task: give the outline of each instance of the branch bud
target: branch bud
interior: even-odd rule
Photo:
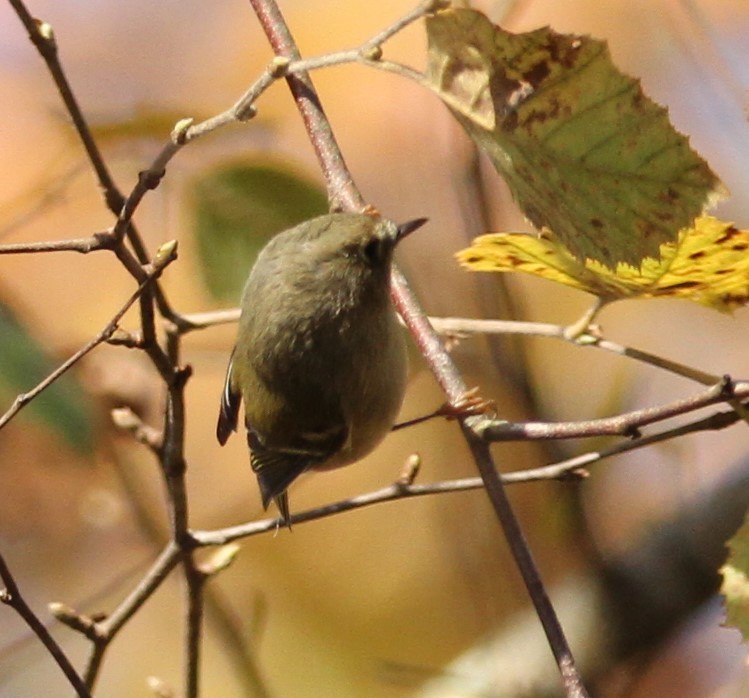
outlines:
[[[40,37],[52,48],[56,50],[57,49],[56,40],[53,28],[49,23],[43,20],[34,19]]]
[[[177,258],[177,249],[178,245],[177,240],[171,240],[161,245],[158,249],[152,263],[155,270],[159,271]]]
[[[287,74],[288,68],[291,62],[289,58],[285,56],[274,56],[268,67],[268,71],[273,78],[279,78],[283,77]]]
[[[199,565],[200,571],[206,576],[212,576],[220,572],[228,567],[233,562],[240,550],[240,545],[232,543],[220,547],[214,551],[208,559]]]
[[[374,61],[378,61],[382,58],[383,52],[382,47],[378,44],[376,44],[365,48],[361,53],[362,57],[367,60]]]
[[[57,602],[52,602],[48,604],[48,609],[53,616],[62,623],[75,630],[89,637],[96,623],[90,616],[76,612],[73,608],[63,603]]]
[[[183,145],[187,142],[188,132],[194,122],[194,120],[191,116],[180,120],[176,123],[170,135],[172,142],[176,145]]]
[[[417,476],[421,466],[421,456],[417,453],[412,453],[406,460],[402,468],[399,476],[395,484],[399,486],[404,487],[412,485]]]

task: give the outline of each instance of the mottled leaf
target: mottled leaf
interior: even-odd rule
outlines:
[[[689,147],[688,139],[671,127],[666,110],[645,96],[638,81],[622,73],[613,65],[606,43],[588,37],[558,34],[547,28],[514,35],[494,25],[482,13],[467,9],[441,11],[428,18],[428,82],[503,176],[524,213],[537,228],[550,230],[580,259],[590,258],[612,267],[620,261],[636,266],[646,257],[656,257],[661,244],[674,241],[679,230],[690,225],[720,189],[720,183],[705,162]]]
[[[739,530],[728,542],[729,554],[727,562],[720,570],[722,577],[721,593],[724,597],[726,608],[726,624],[740,630],[745,641],[749,640],[749,518],[747,518]]]
[[[29,391],[54,370],[59,363],[52,358],[6,306],[0,304],[0,395],[5,408],[10,407],[10,403],[18,394]],[[90,452],[93,447],[93,414],[91,402],[77,381],[68,373],[60,378],[31,401],[19,415],[19,419],[30,417],[45,423],[59,434],[73,448],[82,453]]]
[[[458,259],[467,268],[476,271],[522,271],[591,293],[607,301],[630,298],[670,297],[687,299],[726,313],[746,304],[749,299],[749,231],[738,229],[731,224],[709,217],[699,217],[694,227],[681,230],[677,242],[661,244],[659,259],[647,258],[639,268],[621,263],[613,270],[593,260],[579,261],[561,243],[548,235],[540,237],[519,233],[490,234],[478,237],[470,247],[458,253]]]
[[[237,302],[256,254],[273,235],[304,220],[326,212],[328,208],[326,195],[321,188],[285,167],[279,165],[250,163],[234,163],[222,166],[202,176],[194,186],[195,206],[194,223],[203,277],[211,294],[217,299]]]

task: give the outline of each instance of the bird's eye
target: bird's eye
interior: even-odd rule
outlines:
[[[384,257],[385,247],[383,240],[377,238],[373,238],[365,243],[361,249],[361,252],[364,259],[368,264],[373,265],[380,263]]]

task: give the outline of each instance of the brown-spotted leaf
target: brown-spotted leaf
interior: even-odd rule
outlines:
[[[578,259],[592,258],[611,268],[621,261],[637,267],[645,257],[657,257],[661,243],[674,241],[679,230],[690,225],[720,189],[720,182],[707,165],[689,146],[688,139],[671,127],[666,110],[645,96],[638,81],[620,72],[612,63],[606,43],[588,37],[559,34],[547,28],[514,35],[494,25],[479,11],[451,8],[428,17],[428,81],[508,183],[522,211],[537,228],[552,230]]]
[[[687,299],[723,312],[731,312],[749,301],[749,231],[736,228],[732,224],[709,217],[699,217],[693,227],[680,230],[677,242],[661,244],[659,259],[647,258],[639,268],[620,263],[613,270],[594,260],[580,261],[560,242],[548,235],[540,238],[522,233],[497,233],[478,237],[470,247],[458,253],[458,259],[466,268],[476,271],[522,271],[591,293],[606,301],[630,298],[666,297]]]

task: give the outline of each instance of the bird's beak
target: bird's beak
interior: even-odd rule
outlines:
[[[426,218],[418,218],[399,225],[398,224],[396,242],[399,242],[411,233],[425,224],[429,220]]]

